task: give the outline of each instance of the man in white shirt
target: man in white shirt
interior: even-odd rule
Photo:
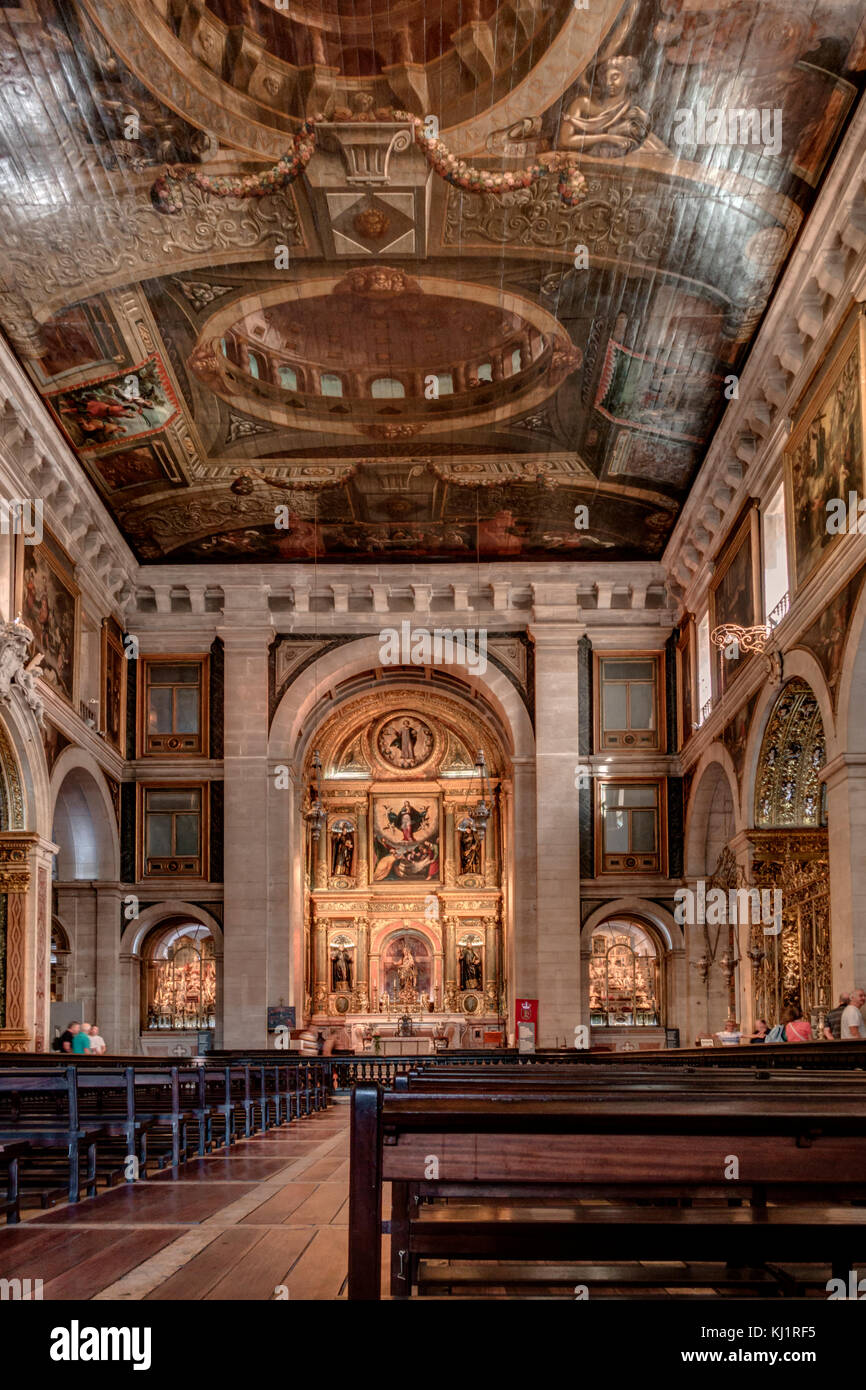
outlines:
[[[866,998],[866,992],[861,987],[852,991],[849,1003],[842,1014],[841,1023],[841,1040],[866,1040],[866,1027],[861,1010]]]

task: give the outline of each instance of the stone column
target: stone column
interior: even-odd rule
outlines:
[[[863,904],[866,899],[866,862],[862,849],[866,841],[866,753],[839,754],[820,774],[827,787],[827,813],[829,836],[829,872],[831,892],[831,1008],[836,1004],[839,993],[854,987],[866,987],[866,933],[862,921]]]
[[[361,1012],[367,1012],[370,1006],[369,973],[368,953],[369,949],[369,920],[364,914],[356,918],[357,948],[355,955],[355,987],[359,997],[359,1008]]]
[[[509,824],[511,860],[508,888],[511,909],[510,918],[511,928],[506,940],[505,974],[508,984],[509,1032],[515,1032],[514,1003],[515,997],[538,998],[538,967],[537,952],[538,928],[537,877],[541,866],[537,861],[537,839],[536,774],[535,759],[515,757],[512,761],[513,777],[513,794],[510,799],[512,814]]]
[[[539,1045],[553,1045],[557,1037],[571,1038],[580,1014],[580,906],[579,799],[575,784],[575,770],[579,762],[578,727],[578,643],[586,629],[579,623],[573,585],[535,584],[532,635],[535,645],[536,731],[537,992],[539,1003]],[[516,993],[524,995],[522,962],[518,953]]]
[[[0,1051],[46,1051],[50,1043],[49,1032],[51,903],[51,862],[58,847],[31,832],[9,831],[0,834],[0,894],[5,902],[5,987],[4,1012],[0,1029]]]
[[[224,881],[225,927],[223,1017],[226,1048],[267,1047],[267,1029],[269,938],[269,849],[267,829],[262,823],[268,800],[268,648],[274,634],[268,620],[266,590],[259,584],[224,586],[224,622],[217,633],[223,640],[225,653],[224,802]],[[274,946],[289,952],[289,943],[284,928]]]
[[[445,920],[445,937],[444,970],[445,977],[443,1001],[455,995],[458,988],[456,941],[458,929],[460,925],[459,919],[453,916],[447,916]]]
[[[366,887],[368,882],[367,813],[367,802],[364,800],[354,804],[356,822],[355,879],[357,887]]]
[[[105,1038],[108,1051],[121,1051],[119,1040],[125,1023],[121,985],[121,969],[119,959],[119,945],[123,916],[123,898],[126,890],[118,883],[95,883],[96,965],[96,990],[94,1016],[88,1015],[89,1021],[98,1023],[101,1036]]]
[[[325,1013],[327,1009],[327,998],[330,991],[330,982],[328,966],[327,934],[331,924],[329,918],[322,918],[316,914],[314,921],[314,940],[315,980],[313,994],[313,1013]]]

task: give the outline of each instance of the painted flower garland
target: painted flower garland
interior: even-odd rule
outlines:
[[[529,188],[542,178],[556,171],[559,197],[566,207],[576,207],[586,195],[586,181],[570,154],[556,153],[544,164],[537,163],[521,170],[498,172],[474,168],[452,154],[438,136],[428,135],[423,120],[407,112],[386,110],[370,114],[335,113],[338,120],[382,120],[404,122],[412,126],[416,144],[439,177],[466,192],[501,194]],[[158,213],[178,215],[184,208],[178,184],[186,182],[213,196],[261,197],[285,188],[297,179],[307,166],[316,148],[315,120],[307,120],[293,138],[291,147],[272,168],[256,175],[208,177],[191,169],[167,170],[152,185],[151,200]]]

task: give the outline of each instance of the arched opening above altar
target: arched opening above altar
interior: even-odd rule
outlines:
[[[511,784],[510,757],[495,716],[476,698],[407,683],[354,695],[330,712],[308,741],[303,770],[305,843],[305,1017],[310,1027],[334,1039],[335,1047],[369,1052],[495,1046],[507,1041],[506,916]]]

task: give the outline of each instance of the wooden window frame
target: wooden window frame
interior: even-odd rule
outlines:
[[[659,651],[629,651],[598,651],[593,653],[594,663],[594,689],[597,693],[594,703],[594,725],[595,747],[598,752],[632,753],[666,751],[665,727],[665,703],[664,662]],[[636,732],[648,734],[652,740],[639,741],[633,730],[618,730],[610,732],[623,736],[622,742],[606,743],[603,722],[603,662],[618,660],[637,660],[652,661],[655,669],[655,730]],[[632,737],[632,743],[623,741],[627,737]]]
[[[207,881],[209,876],[210,809],[209,782],[181,782],[162,780],[137,783],[137,820],[138,828],[137,861],[137,877],[139,881],[171,881],[178,878]],[[147,794],[152,791],[198,791],[200,795],[200,843],[197,870],[179,867],[175,870],[148,870],[147,841]],[[179,859],[191,860],[192,856],[175,856]]]
[[[136,754],[137,758],[167,758],[171,759],[204,758],[209,757],[209,696],[210,658],[207,653],[141,655],[137,691]],[[148,692],[150,687],[149,674],[151,668],[182,664],[197,665],[200,671],[199,728],[195,748],[173,748],[167,745],[174,739],[192,739],[192,735],[175,734],[149,735],[147,729]],[[166,746],[157,748],[147,747],[150,739],[155,737],[166,740]]]
[[[595,867],[597,877],[614,875],[651,874],[667,876],[668,862],[667,817],[667,778],[655,776],[623,776],[611,775],[595,778],[596,790],[594,808]],[[603,788],[609,785],[654,787],[657,792],[656,810],[658,831],[656,851],[651,855],[644,852],[629,851],[613,856],[606,854],[604,843]],[[624,860],[622,864],[606,865],[605,861],[614,857]]]

